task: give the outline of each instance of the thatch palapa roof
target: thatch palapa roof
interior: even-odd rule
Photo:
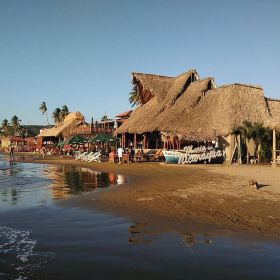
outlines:
[[[264,123],[264,126],[268,124],[270,117],[266,104],[262,88],[258,87],[238,84],[232,84],[207,91],[205,95],[189,113],[179,120],[180,125],[176,127],[177,132],[183,135],[186,139],[201,140],[211,140],[218,136],[225,136],[231,134],[234,129],[243,125],[244,121]]]
[[[191,70],[171,79],[169,76],[168,87],[166,82],[160,83],[160,78],[151,81],[148,79],[142,81],[144,89],[145,87],[148,91],[151,87],[152,96],[149,101],[135,109],[127,121],[116,130],[115,134],[124,132],[137,133],[151,132],[157,130],[157,127],[155,127],[155,121],[159,114],[169,107],[173,105],[175,101],[184,91],[192,81],[198,79],[198,75],[195,70]],[[158,88],[155,87],[156,83],[160,85]],[[142,74],[143,76],[148,74]],[[147,76],[153,76],[152,74]]]
[[[64,123],[60,123],[49,129],[46,129],[42,130],[38,136],[39,137],[59,137],[59,136],[64,134],[65,131],[70,131],[68,130],[76,127],[78,127],[77,126],[85,123],[85,120],[83,115],[79,112],[70,112],[65,118],[63,122]]]
[[[141,134],[146,132],[159,131],[171,135],[176,135],[191,140],[212,140],[218,136],[225,136],[231,134],[234,129],[243,125],[244,120],[254,123],[258,122],[271,128],[275,127],[280,129],[280,100],[270,99],[264,97],[263,89],[259,86],[244,84],[233,84],[216,87],[213,78],[199,80],[198,74],[194,69],[173,78],[153,75],[133,73],[133,82],[141,83],[143,88],[151,94],[148,101],[136,109],[122,126],[116,130],[115,134],[128,132]]]
[[[270,127],[277,128],[279,131],[280,129],[280,100],[276,99],[266,98],[266,101],[268,108],[270,114],[272,119],[271,119],[269,123]]]

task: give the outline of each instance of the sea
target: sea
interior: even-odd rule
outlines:
[[[97,172],[90,169],[78,167],[16,162],[11,162],[4,156],[0,157],[0,280],[23,280],[48,279],[52,280],[121,279],[198,279],[280,279],[280,243],[276,240],[260,240],[235,234],[227,235],[222,231],[208,232],[206,227],[199,232],[190,230],[182,232],[158,229],[146,221],[136,221],[115,214],[103,212],[94,208],[88,209],[78,206],[60,203],[64,200],[94,192],[110,191],[114,188],[121,188],[130,179],[118,174]]]

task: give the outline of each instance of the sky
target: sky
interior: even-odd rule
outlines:
[[[196,69],[201,78],[214,77],[217,85],[232,83],[245,83],[262,85],[266,97],[280,98],[279,68],[280,64],[280,0],[223,0],[219,1],[181,0],[26,0],[0,0],[0,122],[6,118],[10,120],[14,114],[22,120],[22,124],[46,124],[46,120],[39,110],[40,103],[46,101],[49,117],[55,108],[67,105],[70,111],[80,111],[85,117],[87,121],[100,119],[105,112],[110,117],[130,109],[128,95],[131,89],[131,72],[139,72],[171,76],[176,76],[190,69]]]

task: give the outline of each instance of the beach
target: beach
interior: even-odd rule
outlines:
[[[108,212],[116,213],[142,221],[147,221],[151,219],[160,223],[171,224],[181,226],[190,219],[225,229],[228,228],[249,233],[259,233],[278,238],[280,231],[280,212],[279,208],[280,196],[280,175],[279,168],[273,168],[269,165],[171,165],[160,163],[119,164],[101,163],[87,163],[59,157],[51,156],[44,159],[40,158],[32,161],[38,163],[77,165],[99,171],[121,174],[127,177],[127,183],[123,186],[97,193],[91,193],[81,196],[63,200],[61,203],[87,208],[96,207]],[[259,188],[249,187],[248,183],[250,179],[255,179],[259,184]]]

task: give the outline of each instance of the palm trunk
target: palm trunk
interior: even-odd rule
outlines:
[[[249,164],[249,158],[250,160],[249,151],[249,143],[248,139],[246,139],[246,143],[247,155],[246,156],[247,160],[247,164]]]
[[[46,111],[47,124],[49,125],[48,114]]]

